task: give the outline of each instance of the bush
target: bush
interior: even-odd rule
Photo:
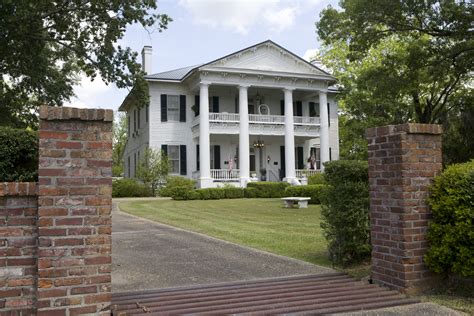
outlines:
[[[195,187],[196,181],[194,180],[179,176],[169,176],[167,179],[166,184],[164,187],[159,190],[159,195],[163,197],[171,197],[171,189],[178,187],[183,187],[188,189],[189,190],[193,190]]]
[[[247,186],[248,188],[252,188],[256,190],[255,193],[257,198],[279,198],[285,196],[285,189],[290,185],[285,182],[250,182]]]
[[[315,173],[317,174],[310,175],[308,178],[308,184],[311,185],[322,184],[326,184],[326,182],[324,178],[324,174],[322,173]]]
[[[328,185],[325,188],[321,197],[322,211],[322,221],[321,225],[325,237],[328,242],[328,249],[330,260],[335,263],[345,266],[359,262],[370,256],[370,249],[369,200],[368,175],[368,166],[367,162],[359,161],[341,161],[326,162],[325,167],[324,177]]]
[[[326,185],[322,184],[317,184],[315,185],[293,186],[287,187],[285,190],[285,196],[292,197],[311,197],[310,204],[320,204],[320,200],[322,192]]]
[[[427,200],[433,214],[433,220],[430,224],[428,232],[428,240],[430,243],[430,247],[425,257],[426,265],[434,272],[448,274],[452,272],[463,277],[474,277],[474,227],[473,223],[474,215],[474,159],[469,162],[452,165],[446,168],[442,175],[436,178],[430,190],[432,195]]]
[[[198,194],[197,194],[196,190],[187,188],[185,187],[175,187],[169,189],[169,196],[174,200],[191,200],[200,199]]]
[[[248,188],[243,189],[244,193],[244,197],[247,198],[257,198],[258,190],[255,188],[249,187],[251,188],[247,187]]]
[[[151,189],[142,183],[136,181],[136,180],[128,178],[121,179],[117,179],[112,181],[112,197],[148,197],[153,195]]]
[[[15,129],[7,127],[0,127],[0,182],[9,182],[20,181],[24,182],[31,181],[37,181],[38,173],[38,136],[37,132],[20,129]]]

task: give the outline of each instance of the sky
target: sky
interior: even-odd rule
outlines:
[[[307,60],[314,54],[319,45],[316,33],[315,24],[322,9],[329,5],[337,6],[337,0],[158,0],[158,12],[167,14],[173,19],[167,30],[150,32],[139,25],[132,25],[127,28],[125,36],[118,43],[123,46],[127,46],[140,53],[144,45],[153,46],[152,63],[152,72],[155,73],[208,62],[226,55],[269,39]],[[75,87],[75,97],[65,104],[66,106],[110,109],[117,110],[127,94],[128,89],[118,89],[114,84],[106,85],[99,78],[92,82],[82,75],[79,85]]]

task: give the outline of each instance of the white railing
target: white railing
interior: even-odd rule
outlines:
[[[235,180],[239,179],[239,173],[240,175],[239,169],[211,169],[211,177],[215,180],[223,181],[230,180]]]
[[[228,113],[222,112],[224,113],[209,113],[209,121],[215,121],[234,122],[239,122],[240,120],[240,115],[237,113]]]
[[[274,115],[263,115],[249,114],[249,122],[251,123],[264,124],[284,124],[284,116]]]
[[[267,115],[249,114],[249,123],[253,124],[272,125],[283,125],[285,122],[285,116],[279,115]],[[228,113],[225,112],[221,113],[209,113],[209,122],[221,122],[240,123],[240,113]],[[294,116],[294,125],[319,125],[320,121],[319,117],[308,117]],[[192,122],[192,126],[196,126],[199,125],[199,117],[195,117]]]
[[[320,123],[320,121],[319,117],[309,117],[299,116],[295,116],[294,119],[294,124],[299,125],[315,125]]]
[[[297,169],[296,172],[296,177],[299,179],[306,177],[306,178],[314,174],[322,172],[320,171],[322,170],[306,169]]]

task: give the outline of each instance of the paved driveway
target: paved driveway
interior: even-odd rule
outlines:
[[[120,212],[116,203],[114,203],[113,217],[113,255],[112,285],[114,292],[161,288],[242,280],[251,280],[263,278],[311,274],[318,274],[334,272],[334,270],[310,264],[305,262],[252,249],[187,231],[156,223]]]

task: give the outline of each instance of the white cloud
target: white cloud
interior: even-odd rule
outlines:
[[[310,62],[316,58],[318,54],[318,49],[314,48],[309,48],[311,49],[307,49],[303,56],[303,59]]]
[[[96,77],[93,82],[84,74],[80,74],[80,81],[78,85],[74,87],[74,91],[77,97],[73,97],[69,103],[64,105],[81,108],[104,108],[109,106],[104,106],[103,104],[99,104],[98,99],[108,92],[112,91],[114,88],[114,86],[106,85],[102,80],[100,76]]]
[[[254,27],[266,27],[275,32],[280,32],[290,28],[294,23],[296,16],[303,11],[300,9],[304,6],[305,10],[318,4],[321,0],[280,1],[282,0],[180,0],[179,4],[187,10],[191,15],[195,23],[209,26],[215,28],[222,27],[241,34],[246,34]]]

